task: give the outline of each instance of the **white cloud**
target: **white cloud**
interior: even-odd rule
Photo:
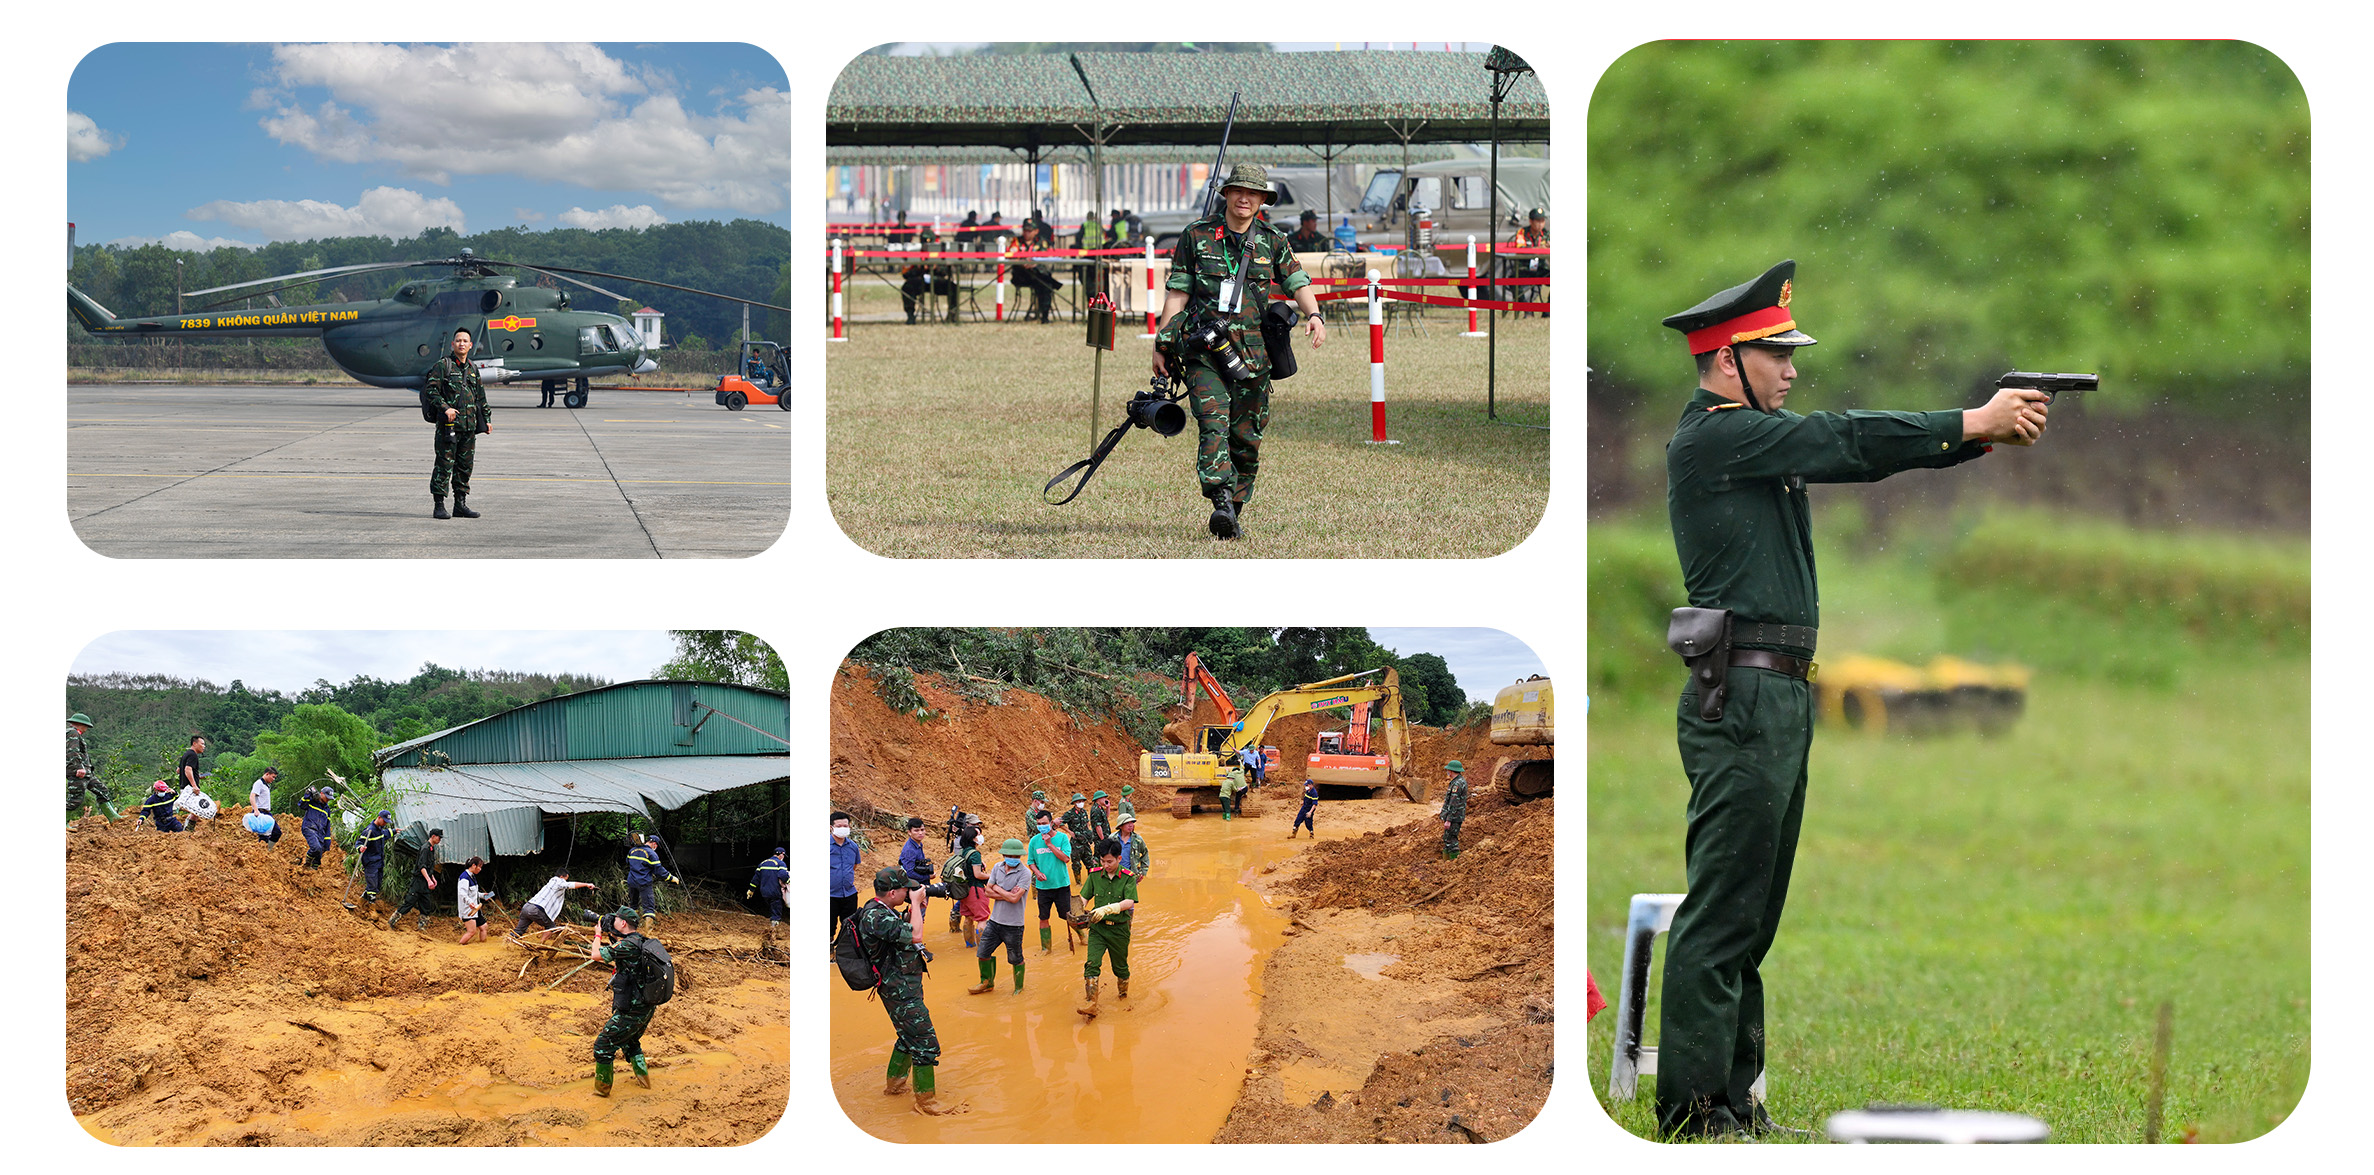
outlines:
[[[558,216],[559,222],[567,226],[595,230],[613,228],[643,229],[667,222],[667,218],[656,211],[649,205],[638,205],[631,208],[621,205],[613,205],[605,209],[589,211],[580,207],[572,207]]]
[[[112,246],[132,248],[153,244],[161,244],[173,250],[203,252],[222,247],[233,247],[249,249],[259,248],[258,244],[221,237],[202,237],[186,230],[177,230],[160,238],[135,236],[118,238],[106,243]]]
[[[218,221],[263,233],[271,240],[304,240],[344,236],[375,235],[399,239],[414,236],[426,228],[445,225],[458,233],[467,233],[463,211],[453,200],[441,197],[432,199],[410,190],[382,186],[365,191],[353,208],[316,200],[213,201],[188,211],[190,219]]]
[[[70,110],[68,114],[68,152],[70,162],[81,162],[105,156],[125,143],[124,136],[106,131],[98,126],[89,116]]]
[[[523,224],[531,224],[539,222],[545,219],[545,214],[537,210],[521,207],[515,207],[512,211],[513,218]]]
[[[669,205],[774,215],[788,210],[790,95],[771,88],[744,91],[711,115],[689,111],[664,74],[639,69],[590,45],[518,44],[440,47],[334,44],[276,47],[274,71],[283,93],[260,124],[274,139],[338,162],[388,162],[429,183],[447,184],[453,175],[503,174],[562,180],[590,188],[645,190]],[[309,105],[295,90],[319,87],[327,97]]]

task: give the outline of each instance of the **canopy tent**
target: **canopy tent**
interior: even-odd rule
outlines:
[[[543,818],[548,814],[619,812],[651,816],[651,806],[672,810],[704,795],[788,778],[788,759],[768,756],[705,756],[387,768],[381,777],[396,796],[392,806],[398,827],[417,823],[444,830],[443,855],[448,860],[536,853],[544,847]]]

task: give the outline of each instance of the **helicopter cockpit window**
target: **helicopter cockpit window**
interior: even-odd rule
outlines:
[[[482,297],[499,297],[492,291],[453,291],[435,295],[429,303],[429,310],[431,314],[461,317],[486,313],[481,309]]]
[[[612,325],[605,324],[598,327],[605,344],[604,350],[621,350],[619,341],[613,333]]]
[[[615,324],[611,329],[615,330],[621,349],[638,349],[644,346],[644,341],[636,328],[628,324]]]
[[[597,353],[616,349],[614,341],[609,340],[605,333],[593,326],[580,327],[580,353]]]

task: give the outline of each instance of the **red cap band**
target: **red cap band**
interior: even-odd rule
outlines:
[[[1794,329],[1795,325],[1789,309],[1784,306],[1774,306],[1757,310],[1730,320],[1687,333],[1686,338],[1690,353],[1696,355],[1728,345],[1766,337]]]

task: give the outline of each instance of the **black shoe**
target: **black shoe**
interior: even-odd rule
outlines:
[[[435,495],[433,499],[435,506],[432,514],[433,518],[442,520],[451,518],[442,495]]]
[[[1751,1103],[1750,1113],[1743,1127],[1749,1134],[1760,1137],[1771,1136],[1786,1140],[1810,1140],[1816,1136],[1812,1130],[1781,1126],[1771,1118],[1762,1102]]]
[[[1218,539],[1233,539],[1238,535],[1238,529],[1234,505],[1227,496],[1213,498],[1213,509],[1208,522],[1210,533]]]
[[[467,496],[457,494],[455,498],[452,513],[455,518],[477,518],[481,515],[467,506]]]

